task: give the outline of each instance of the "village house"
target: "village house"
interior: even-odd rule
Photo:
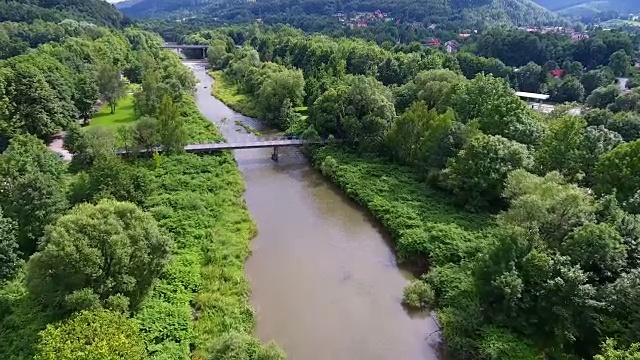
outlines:
[[[427,39],[427,46],[432,47],[437,47],[441,45],[441,40],[437,38],[432,38],[434,37]]]
[[[460,46],[460,45],[457,41],[453,40],[448,40],[450,41],[445,42],[444,47],[446,52],[449,53],[453,53],[457,52]]]

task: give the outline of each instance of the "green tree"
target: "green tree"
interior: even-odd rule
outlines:
[[[474,136],[451,162],[444,172],[445,186],[454,192],[455,196],[460,202],[476,206],[487,207],[495,207],[499,205],[504,184],[508,174],[515,169],[530,167],[532,161],[525,145],[498,136],[482,135]]]
[[[164,95],[157,114],[158,124],[159,140],[165,151],[174,152],[179,152],[183,151],[187,141],[187,135],[184,123],[179,113],[178,108],[170,96]]]
[[[94,157],[92,165],[86,172],[84,177],[80,177],[75,184],[72,192],[74,204],[85,201],[95,201],[105,198],[111,198],[120,201],[128,201],[142,206],[153,191],[153,182],[148,170],[130,165],[120,159],[112,153]]]
[[[446,69],[440,69],[425,71],[418,73],[412,81],[402,86],[398,91],[399,94],[407,94],[406,98],[401,98],[397,99],[398,110],[404,110],[415,101],[424,101],[429,109],[436,109],[441,112],[445,111],[447,107],[451,105],[451,101],[454,95],[457,85],[465,81],[462,76]]]
[[[286,124],[278,123],[280,110],[285,99],[289,99],[293,106],[297,106],[301,104],[304,96],[304,78],[301,71],[297,70],[284,70],[268,74],[258,92],[257,97],[257,104],[264,119],[276,125],[281,128],[286,128]]]
[[[573,263],[579,266],[593,281],[602,282],[610,281],[617,278],[626,265],[626,248],[623,243],[623,239],[613,226],[605,223],[598,224],[588,223],[576,229],[566,237],[561,246],[561,252],[569,257]]]
[[[94,163],[97,158],[114,155],[116,144],[113,132],[109,129],[102,127],[89,127],[83,130],[80,126],[76,125],[67,130],[64,146],[73,156],[70,167],[71,169],[76,171],[90,168]]]
[[[615,148],[601,157],[596,166],[596,189],[601,193],[616,193],[616,197],[622,202],[629,200],[640,188],[640,171],[636,171],[640,168],[640,140],[631,142],[620,145]]]
[[[20,255],[16,238],[16,225],[14,221],[8,218],[4,217],[0,211],[0,284],[10,280],[13,278],[19,269],[21,264]]]
[[[47,83],[45,75],[33,64],[22,62],[15,65],[11,71],[7,88],[8,105],[6,117],[2,119],[6,122],[3,128],[14,134],[18,130],[37,136],[45,141],[69,124],[73,120],[68,117],[63,110],[67,106],[62,103],[55,90]]]
[[[220,70],[226,68],[228,64],[231,59],[232,55],[227,52],[227,46],[225,42],[221,40],[214,40],[211,45],[207,51],[207,59],[212,68],[216,70]]]
[[[640,92],[636,91],[632,91],[624,93],[617,97],[614,103],[609,105],[607,108],[614,112],[631,111],[640,111]]]
[[[583,114],[583,116],[589,126],[604,126],[606,127],[609,122],[615,115],[609,110],[605,109],[593,108],[595,109],[587,109]]]
[[[438,154],[435,149],[444,142],[449,131],[453,126],[455,119],[454,113],[450,110],[444,114],[439,115],[434,108],[429,111],[424,102],[416,102],[400,116],[396,119],[388,133],[386,141],[390,151],[396,160],[406,164],[427,167],[433,165],[432,157]]]
[[[612,70],[615,76],[622,77],[626,76],[631,68],[632,59],[622,48],[612,54],[609,59],[609,66]]]
[[[14,137],[6,151],[0,157],[0,194],[0,201],[6,216],[14,220],[17,224],[17,240],[23,253],[29,255],[35,250],[37,242],[42,235],[46,226],[51,223],[63,213],[67,207],[66,195],[64,185],[64,164],[53,152],[49,151],[39,139],[29,135]]]
[[[550,90],[551,96],[553,100],[561,103],[566,102],[577,102],[582,100],[585,94],[585,90],[583,86],[577,78],[572,76],[567,76],[563,80],[554,83],[550,86]]]
[[[603,126],[588,126],[584,133],[583,147],[584,151],[581,163],[581,169],[584,174],[584,183],[589,186],[593,186],[595,183],[596,165],[600,157],[620,144],[624,142],[624,141],[620,134],[607,129]]]
[[[606,312],[603,321],[602,331],[608,336],[615,338],[626,344],[631,344],[637,341],[637,335],[640,328],[640,319],[637,314],[640,310],[640,271],[636,268],[622,275],[613,283],[607,285],[604,290],[602,297],[607,300],[611,310]],[[637,349],[636,345],[631,347]]]
[[[395,109],[391,100],[391,92],[375,79],[362,76],[356,76],[347,78],[347,84],[337,86],[326,91],[314,104],[310,113],[312,123],[321,135],[334,134],[345,139],[349,144],[366,151],[379,149],[382,144],[386,132],[390,126],[395,115]]]
[[[93,115],[95,103],[99,99],[100,95],[95,76],[91,73],[84,73],[77,76],[74,93],[74,106],[78,109],[80,116],[84,123],[87,123]]]
[[[137,360],[142,360],[146,358],[146,351],[144,343],[139,331],[139,326],[136,321],[128,318],[121,314],[103,310],[84,311],[59,324],[53,325],[48,325],[46,329],[41,332],[34,360],[116,360],[120,359]]]
[[[550,251],[537,239],[535,234],[518,227],[502,226],[494,232],[495,244],[479,262],[475,275],[485,314],[490,317],[495,324],[503,326],[517,333],[524,334],[536,344],[545,348],[562,348],[572,346],[575,340],[594,325],[592,315],[597,308],[596,293],[594,287],[589,284],[587,275],[578,268],[572,265],[569,258]]]
[[[477,118],[493,117],[494,114],[491,114],[498,104],[509,97],[515,97],[507,82],[504,79],[496,78],[490,75],[479,74],[471,81],[459,84],[452,102],[453,107],[461,121],[468,122]]]
[[[122,78],[121,71],[116,66],[108,64],[102,64],[97,71],[97,86],[100,94],[110,107],[111,113],[115,113],[118,102],[125,96],[125,84]]]
[[[584,142],[584,134],[586,127],[586,121],[579,117],[570,115],[566,115],[552,122],[542,139],[540,145],[536,150],[535,155],[536,166],[539,172],[543,174],[552,171],[558,171],[564,176],[572,180],[578,180],[582,178],[583,174],[581,173],[583,160],[585,155]]]
[[[49,228],[43,238],[40,251],[32,256],[27,265],[27,286],[30,292],[55,307],[65,303],[76,292],[88,289],[98,296],[101,301],[107,301],[111,296],[123,295],[130,299],[131,306],[135,308],[167,264],[171,245],[170,239],[158,226],[153,218],[130,203],[103,200],[96,205],[84,204],[78,205]]]
[[[607,108],[608,105],[613,104],[620,93],[620,88],[616,85],[609,85],[605,87],[600,87],[596,89],[587,97],[586,102],[590,107],[594,107],[603,109]]]
[[[594,214],[596,207],[594,199],[588,194],[587,190],[567,182],[558,172],[551,172],[542,177],[529,173],[524,170],[520,169],[512,172],[508,177],[505,183],[504,198],[509,200],[510,206],[508,210],[500,214],[498,221],[522,228],[533,234],[538,234],[542,240],[557,247],[562,241],[573,229],[595,220]]]
[[[143,116],[134,123],[132,131],[132,138],[138,150],[142,150],[151,151],[161,144],[159,129],[160,125],[157,119],[152,117]]]
[[[518,69],[515,73],[519,91],[522,91],[536,93],[540,92],[541,86],[545,83],[546,79],[546,73],[544,69],[540,66],[530,61],[528,64]]]
[[[593,360],[640,360],[640,344],[636,343],[632,344],[628,349],[620,349],[616,346],[616,342],[612,339],[607,339],[607,341],[603,344],[601,353],[595,356]]]
[[[580,80],[583,86],[587,97],[596,89],[600,87],[605,87],[615,82],[615,78],[612,71],[608,68],[602,68],[604,69],[591,70],[584,74]]]
[[[640,115],[636,113],[626,112],[615,114],[615,115],[611,117],[609,122],[605,125],[609,130],[614,131],[620,134],[625,141],[633,141],[640,138]]]

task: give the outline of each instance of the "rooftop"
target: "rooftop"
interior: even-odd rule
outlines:
[[[515,94],[519,97],[530,99],[543,100],[545,100],[549,99],[550,95],[536,93],[522,92],[516,92]]]

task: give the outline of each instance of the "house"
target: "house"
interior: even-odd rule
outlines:
[[[457,41],[453,40],[448,40],[450,41],[445,42],[444,47],[447,53],[454,53],[458,51],[460,45]]]
[[[576,41],[589,39],[589,35],[586,33],[573,32],[570,37],[572,41]]]
[[[555,78],[562,78],[564,74],[564,70],[562,69],[555,69],[551,71],[552,76]]]
[[[364,22],[361,21],[357,23],[357,27],[361,28],[365,28],[369,26],[366,24],[368,23]]]
[[[427,41],[427,46],[432,47],[437,47],[441,45],[441,43],[440,39],[431,37]]]
[[[459,36],[457,37],[464,39],[469,37],[472,35],[469,33],[461,33],[457,35]]]

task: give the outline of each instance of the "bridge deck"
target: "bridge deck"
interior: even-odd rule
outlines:
[[[209,48],[209,45],[163,45],[159,47],[161,48],[168,49],[198,49]]]
[[[334,140],[315,140],[293,139],[283,139],[259,140],[254,141],[242,142],[208,143],[202,144],[192,144],[184,146],[187,153],[207,153],[224,150],[249,149],[279,147],[296,147],[311,144],[324,144],[336,141]],[[132,151],[126,150],[119,150],[115,153],[122,155],[128,154]],[[160,153],[164,150],[160,148],[153,150]],[[147,153],[147,150],[142,150],[141,153]]]
[[[250,149],[255,148],[283,147],[300,146],[313,143],[322,143],[322,141],[318,141],[316,142],[297,139],[275,140],[259,141],[247,142],[223,143],[195,144],[185,146],[185,151],[192,153],[205,152],[221,150]]]

